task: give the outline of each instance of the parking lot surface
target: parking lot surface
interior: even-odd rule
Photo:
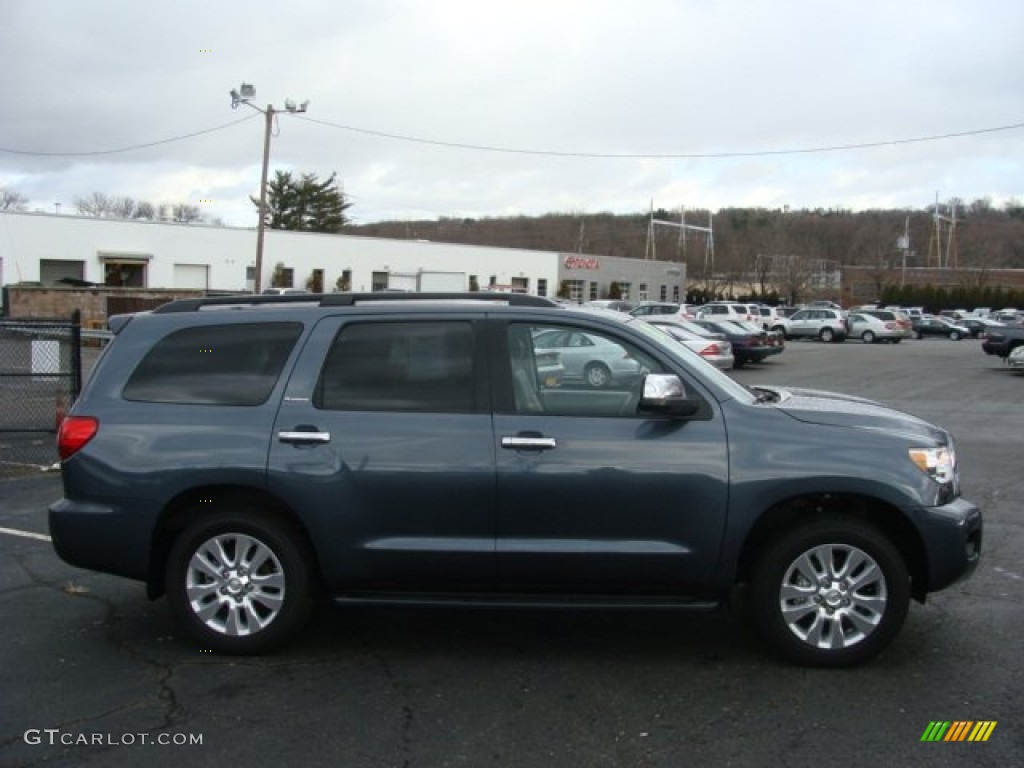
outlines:
[[[731,374],[744,384],[788,384],[840,391],[877,399],[948,427],[956,436],[965,496],[981,504],[986,517],[982,564],[972,578],[913,606],[900,638],[878,660],[860,668],[834,671],[793,667],[770,656],[739,615],[685,616],[628,612],[465,611],[322,607],[302,640],[274,656],[241,659],[212,656],[180,635],[163,601],[148,602],[140,584],[74,569],[59,561],[47,540],[46,505],[60,495],[59,476],[47,474],[0,480],[0,613],[5,619],[0,645],[0,765],[149,766],[233,765],[444,766],[989,766],[1020,765],[1023,752],[1024,577],[1022,515],[1024,504],[1024,378],[982,353],[977,342],[928,339],[893,345],[790,343],[783,355]],[[986,743],[922,742],[922,735],[934,721],[996,721]]]

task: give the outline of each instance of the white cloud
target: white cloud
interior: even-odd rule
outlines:
[[[882,3],[748,2],[556,0],[503,3],[397,0],[292,0],[286,9],[265,0],[210,2],[187,0],[164,6],[115,0],[43,0],[4,4],[0,26],[8,73],[0,83],[0,102],[8,108],[0,132],[0,148],[35,154],[0,152],[0,180],[47,208],[95,192],[202,204],[232,224],[251,225],[256,220],[248,196],[258,189],[264,118],[243,106],[232,112],[227,91],[244,80],[257,86],[256,105],[310,99],[309,120],[282,115],[272,146],[272,167],[328,175],[335,170],[352,200],[355,219],[532,214],[556,210],[644,211],[653,199],[658,206],[924,207],[935,196],[1024,198],[1024,129],[868,149],[755,157],[634,159],[554,156],[550,153],[679,155],[768,152],[909,139],[1021,123],[1024,76],[1016,65],[1024,29],[1024,6],[1007,0]],[[127,152],[69,157],[45,153],[99,152],[181,136],[243,118],[250,111],[253,119],[208,134]],[[327,124],[438,142],[542,153],[490,152],[379,136]]]

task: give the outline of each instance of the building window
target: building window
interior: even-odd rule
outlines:
[[[103,260],[104,272],[104,285],[115,287],[146,287],[147,262],[143,260],[133,260],[108,258]]]
[[[515,293],[529,293],[529,279],[524,277],[511,277],[511,290]]]
[[[313,269],[309,281],[309,289],[314,293],[324,293],[324,269]]]
[[[598,283],[595,281],[591,281],[589,289],[589,296],[588,300],[593,301],[599,299],[598,290]]]
[[[660,287],[659,297],[659,301],[666,302],[668,294],[667,291],[667,287],[664,283]]]
[[[541,278],[537,278],[537,295],[543,297],[547,297],[547,279]]]
[[[294,269],[286,267],[279,263],[275,267],[272,276],[271,283],[272,287],[281,288],[290,288],[294,287]]]
[[[384,291],[388,289],[389,272],[375,271],[372,274],[371,291]]]
[[[680,290],[678,285],[674,285],[672,292],[672,301],[676,303],[680,303]]]
[[[637,300],[642,302],[643,301],[647,301],[647,283],[640,283],[638,289]]]
[[[620,296],[622,300],[630,300],[631,296],[632,284],[628,282],[619,282]]]
[[[581,280],[566,280],[563,284],[566,290],[565,298],[577,303],[582,303],[584,299],[585,281]]]

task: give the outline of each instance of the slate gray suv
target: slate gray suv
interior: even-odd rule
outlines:
[[[954,440],[939,427],[863,399],[799,389],[742,386],[638,319],[607,317],[523,295],[386,293],[195,299],[175,302],[148,313],[110,318],[114,337],[59,431],[64,497],[49,508],[55,551],[73,565],[144,581],[152,598],[164,594],[179,621],[205,649],[238,654],[267,652],[298,634],[320,596],[347,603],[578,606],[706,610],[724,604],[734,589],[745,585],[756,626],[774,647],[798,662],[827,666],[854,665],[880,652],[899,632],[910,602],[967,576],[980,560],[982,522],[979,508],[960,497]],[[618,383],[559,377],[549,349],[540,361],[536,341],[552,331],[586,333],[633,363],[639,375]]]

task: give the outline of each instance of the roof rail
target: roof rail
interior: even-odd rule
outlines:
[[[549,307],[560,307],[558,303],[550,299],[529,294],[479,291],[475,292],[413,292],[396,291],[390,292],[314,294],[285,294],[279,295],[245,294],[175,300],[151,310],[158,314],[196,311],[206,307],[230,307],[314,303],[322,307],[352,306],[377,302],[487,302],[512,306]]]

